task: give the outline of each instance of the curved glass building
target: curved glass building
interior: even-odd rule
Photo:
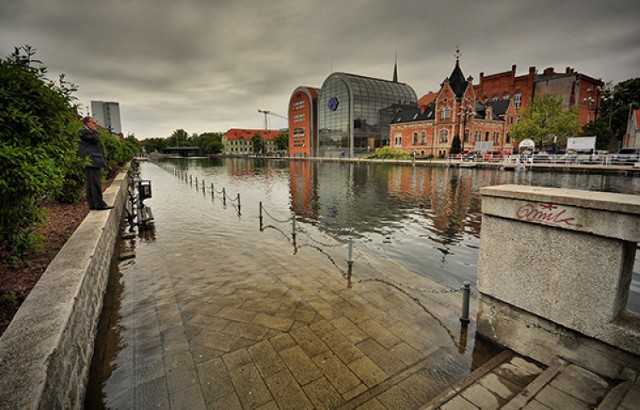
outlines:
[[[323,83],[318,101],[318,135],[316,152],[323,157],[351,157],[358,156],[379,147],[389,145],[389,125],[398,110],[409,107],[414,108],[418,106],[416,93],[408,84],[344,73],[332,73]]]

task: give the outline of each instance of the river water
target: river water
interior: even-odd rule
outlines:
[[[311,225],[331,236],[344,241],[353,240],[355,252],[360,248],[382,256],[448,287],[458,288],[465,280],[475,284],[481,225],[481,207],[480,188],[493,185],[516,184],[611,192],[640,195],[640,179],[622,175],[575,174],[552,172],[515,172],[486,169],[399,166],[395,165],[329,162],[291,161],[229,158],[225,159],[190,159],[168,160],[159,163],[168,171],[182,172],[192,178],[191,184],[205,182],[208,193],[212,182],[216,191],[225,188],[227,195],[234,198],[239,194],[243,213],[257,214],[260,201],[266,211],[277,220],[285,220],[294,214],[298,223]],[[640,251],[636,258],[628,308],[640,313]]]

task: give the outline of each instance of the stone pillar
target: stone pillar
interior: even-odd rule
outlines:
[[[479,307],[478,318],[478,332],[499,344],[543,362],[552,357],[560,356],[580,362],[586,367],[608,367],[606,373],[616,377],[628,360],[637,360],[640,353],[640,315],[626,310],[632,271],[637,244],[640,240],[640,196],[576,190],[510,185],[485,188],[481,189],[483,217],[478,272]],[[618,358],[611,362],[611,354]]]

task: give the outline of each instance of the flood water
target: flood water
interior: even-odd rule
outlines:
[[[136,258],[120,262],[112,278],[111,296],[105,304],[104,333],[98,336],[106,350],[96,350],[105,357],[94,358],[93,384],[86,401],[97,408],[125,408],[136,400],[133,395],[143,393],[129,387],[140,377],[154,378],[158,368],[145,367],[144,350],[153,355],[165,343],[158,340],[158,329],[145,325],[144,321],[157,317],[165,306],[188,305],[206,296],[207,265],[241,265],[247,273],[260,269],[260,262],[252,259],[252,243],[290,254],[294,217],[299,242],[305,242],[319,249],[343,245],[331,250],[337,270],[345,270],[348,253],[347,241],[353,240],[354,271],[358,269],[363,253],[378,255],[448,288],[458,289],[465,280],[471,283],[474,298],[481,223],[480,187],[502,184],[520,184],[614,192],[640,195],[640,179],[623,176],[527,172],[507,172],[495,170],[440,168],[325,162],[235,159],[178,159],[141,164],[142,179],[151,180],[153,197],[146,201],[156,217],[155,229],[135,238]],[[462,376],[477,366],[478,356],[471,336],[467,350],[462,346],[456,375]],[[628,308],[640,312],[640,267],[637,254]],[[132,370],[133,362],[149,372],[138,375]],[[260,229],[260,208],[264,226],[273,234],[265,235]],[[201,352],[195,352],[196,361],[212,359]],[[181,278],[179,273],[191,269],[195,277]],[[206,254],[207,250],[219,249],[218,255]],[[171,272],[171,277],[163,276],[162,271]]]
[[[539,172],[508,172],[490,169],[446,168],[301,161],[273,161],[238,159],[167,160],[160,164],[168,170],[176,169],[207,183],[207,189],[212,181],[218,190],[226,186],[228,196],[240,194],[243,213],[257,213],[260,200],[266,210],[282,221],[293,214],[300,223],[313,225],[332,236],[344,241],[353,240],[355,249],[361,248],[387,258],[415,272],[448,287],[457,288],[466,280],[475,286],[481,224],[481,207],[480,188],[493,185],[512,184],[553,187],[640,195],[640,179],[628,176]],[[637,252],[628,308],[640,313],[640,252]]]

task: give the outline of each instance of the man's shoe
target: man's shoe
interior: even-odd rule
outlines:
[[[115,208],[112,206],[105,206],[103,207],[95,208],[95,210],[109,210]]]

